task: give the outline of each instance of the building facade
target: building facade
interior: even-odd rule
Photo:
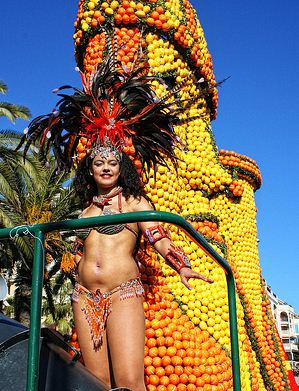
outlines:
[[[272,312],[275,319],[277,328],[280,336],[282,340],[284,347],[293,370],[298,377],[299,374],[299,314],[295,313],[294,308],[290,305],[277,297],[277,295],[272,291],[271,287],[266,284],[267,292],[271,305]]]

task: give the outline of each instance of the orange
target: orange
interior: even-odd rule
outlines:
[[[165,347],[165,337],[163,336],[158,336],[156,342],[157,342],[157,346],[160,347]],[[160,330],[159,328],[158,330]],[[156,331],[157,333],[157,330]]]
[[[186,351],[187,356],[191,357],[195,357],[195,349],[192,348],[188,348]]]
[[[182,365],[182,358],[178,356],[173,356],[171,359],[171,361],[174,366],[178,365]]]
[[[148,342],[146,343],[149,348],[152,348],[156,346],[156,339],[154,338],[150,338],[146,341]]]
[[[196,386],[199,387],[203,387],[205,385],[205,381],[202,377],[198,377],[196,381]]]
[[[158,356],[161,357],[165,356],[168,352],[167,353],[167,348],[164,346],[159,346],[158,349]]]
[[[163,331],[161,327],[156,329],[155,330],[155,335],[157,338],[158,339],[159,337],[163,337]],[[163,338],[163,344],[164,346],[164,341],[165,341]]]
[[[180,383],[186,384],[188,381],[188,375],[185,373],[184,373],[180,375]]]
[[[184,373],[186,373],[188,375],[192,374],[193,370],[194,369],[190,366],[185,366],[184,369]]]
[[[159,14],[163,14],[164,12],[164,8],[162,6],[158,6],[157,8],[156,6],[156,10]]]
[[[144,358],[144,364],[146,367],[152,364],[152,360],[153,360],[151,357],[147,356]]]
[[[205,384],[210,383],[210,375],[206,373],[204,373],[201,377],[204,381]]]
[[[197,377],[193,374],[190,374],[188,377],[189,384],[190,383],[195,384],[196,382]]]
[[[177,355],[182,358],[185,358],[186,357],[186,353],[185,349],[180,349],[177,351]]]
[[[164,384],[165,385],[164,383],[161,383],[161,379],[162,377],[166,377],[165,374],[165,369],[163,367],[159,367],[157,368],[156,369],[156,374],[160,379],[160,384]]]
[[[202,373],[199,367],[198,366],[194,366],[192,370],[192,373],[197,377],[201,376]]]
[[[150,384],[155,386],[159,385],[160,380],[158,376],[153,374],[151,375],[149,375],[149,380]]]
[[[124,14],[122,17],[122,20],[124,24],[126,24],[130,23],[130,18],[128,14]]]
[[[183,365],[186,366],[192,366],[194,365],[194,361],[192,357],[189,357],[187,356],[183,358]]]
[[[166,355],[162,357],[162,365],[165,367],[171,364],[171,360],[170,356]]]
[[[172,335],[173,339],[176,340],[182,340],[182,334],[178,331],[174,331]]]
[[[122,5],[123,8],[128,9],[126,8],[130,7],[130,2],[128,0],[124,0],[121,5]]]
[[[175,369],[173,365],[168,365],[166,366],[165,367],[165,374],[168,376],[175,372]]]
[[[151,14],[151,18],[153,18],[155,20],[159,20],[159,16],[160,16],[158,12],[157,11],[153,11]]]
[[[155,367],[151,365],[147,366],[145,369],[145,373],[149,376],[155,374]]]
[[[163,329],[163,333],[165,337],[171,337],[173,332],[169,327],[164,327]]]
[[[153,358],[154,357],[158,356],[158,348],[156,347],[151,347],[149,350],[149,351],[148,355]]]
[[[182,366],[180,365],[176,365],[174,368],[175,373],[180,376],[180,375],[184,373],[184,370]]]
[[[169,377],[169,380],[171,384],[175,385],[179,384],[180,379],[178,375],[174,373],[173,375],[172,373]]]
[[[146,19],[147,24],[150,26],[154,26],[155,22],[155,19],[151,17],[150,17]]]
[[[169,347],[168,347],[166,352],[169,357],[173,357],[177,354],[177,350],[176,347],[172,346],[171,346]]]
[[[168,335],[165,339],[165,345],[169,347],[169,346],[173,346],[174,342],[174,341],[173,337],[169,336]]]
[[[213,386],[214,385],[218,384],[218,377],[216,375],[212,374],[210,377],[210,382]]]
[[[168,386],[170,382],[170,380],[168,376],[161,376],[160,379],[160,384],[166,386]]]
[[[152,361],[152,365],[156,368],[160,367],[161,365],[161,358],[157,356],[153,358]]]

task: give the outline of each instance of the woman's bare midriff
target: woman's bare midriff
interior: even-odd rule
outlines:
[[[93,291],[99,289],[104,292],[109,291],[122,283],[138,276],[139,272],[138,267],[133,257],[133,253],[136,241],[136,237],[129,231],[126,228],[118,234],[112,235],[103,235],[93,230],[85,241],[84,246],[84,253],[78,265],[78,272],[77,281],[89,290]]]

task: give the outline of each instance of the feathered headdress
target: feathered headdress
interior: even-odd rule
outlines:
[[[179,99],[174,99],[171,103],[167,102],[170,97],[174,97],[192,76],[186,78],[162,97],[158,98],[151,86],[152,80],[161,80],[154,76],[148,76],[148,67],[145,63],[141,63],[142,54],[141,50],[133,65],[132,69],[126,70],[117,62],[115,54],[117,50],[111,48],[114,44],[110,39],[110,53],[102,63],[97,66],[88,79],[80,72],[83,90],[66,85],[55,90],[61,98],[52,113],[35,118],[29,125],[18,147],[25,143],[24,154],[26,154],[31,144],[39,140],[41,153],[44,157],[52,146],[59,169],[70,170],[78,158],[76,149],[81,138],[85,138],[90,149],[101,146],[105,146],[107,142],[119,151],[125,151],[128,145],[133,145],[136,157],[141,160],[142,167],[148,169],[159,164],[167,164],[167,159],[171,160],[176,167],[176,159],[174,148],[181,145],[180,139],[176,136],[173,126],[181,122],[178,115],[184,110]],[[65,95],[62,91],[71,88],[75,91],[73,95]],[[191,98],[193,103],[200,98],[201,96]]]

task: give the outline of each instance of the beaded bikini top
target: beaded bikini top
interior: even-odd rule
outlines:
[[[90,228],[82,229],[77,231],[77,237],[83,241],[87,238],[92,230],[96,230],[99,234],[111,235],[118,234],[126,228],[131,232],[137,237],[138,233],[128,224],[121,223],[123,224],[119,224]],[[102,215],[103,216],[113,215],[115,214],[122,213],[122,206],[121,197],[122,191],[121,187],[117,194],[118,196],[118,212],[110,209],[104,209]],[[100,207],[108,204],[113,195],[109,197],[94,197],[93,202],[96,206]],[[80,214],[78,218],[84,218]]]

